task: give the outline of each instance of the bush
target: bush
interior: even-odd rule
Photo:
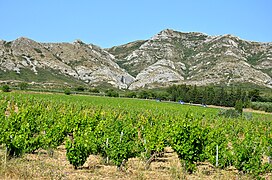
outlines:
[[[89,91],[89,92],[94,93],[100,93],[100,91],[96,88],[91,88]]]
[[[3,85],[1,89],[3,92],[10,92],[11,90],[9,86],[7,85]]]
[[[84,91],[85,89],[83,86],[79,86],[75,88],[75,91]]]
[[[119,93],[115,91],[112,89],[106,91],[106,96],[113,97],[119,97]]]
[[[272,103],[270,102],[252,102],[251,107],[252,109],[257,110],[268,112],[272,112]]]
[[[236,118],[240,116],[241,115],[237,110],[233,109],[223,109],[219,111],[218,115],[221,116],[228,118]]]
[[[28,87],[28,83],[23,82],[19,84],[19,86],[20,90],[26,90]]]
[[[69,95],[71,94],[71,91],[69,89],[65,89],[64,92],[64,94]]]
[[[136,92],[128,92],[128,94],[127,92],[125,96],[129,98],[136,98],[137,96]]]

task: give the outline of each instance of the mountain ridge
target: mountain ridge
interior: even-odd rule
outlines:
[[[92,86],[98,86],[107,84],[114,87],[126,89],[153,88],[169,86],[173,84],[206,85],[213,85],[224,84],[228,85],[238,83],[249,83],[272,88],[272,43],[249,41],[243,40],[236,36],[230,34],[215,36],[210,36],[204,33],[196,32],[181,32],[169,29],[165,29],[147,40],[141,40],[130,42],[125,44],[104,49],[92,44],[87,44],[78,39],[72,43],[40,43],[25,37],[21,37],[9,42],[0,39],[0,81],[17,80],[12,77],[8,77],[8,73],[15,72],[17,79],[31,81],[31,78],[27,79],[19,78],[24,70],[31,72],[33,77],[37,76],[37,79],[43,79],[42,83],[47,82],[46,78],[40,78],[41,71],[49,71],[44,74],[52,73],[58,77],[62,77],[48,80],[48,82],[57,83],[70,83],[66,80],[57,82],[58,79],[67,79],[87,85]]]
[[[263,43],[251,42],[242,40],[238,37],[231,35],[211,36],[201,33],[194,32],[186,33],[166,29],[155,35],[121,61],[124,62],[123,67],[132,67],[132,69],[126,69],[130,74],[135,75],[136,73],[135,81],[130,88],[132,89],[149,86],[151,89],[159,84],[174,84],[170,82],[178,83],[202,85],[215,84],[230,84],[230,81],[239,82],[248,82],[272,88],[271,87],[271,63],[272,52],[270,43]],[[256,57],[250,59],[253,61],[255,60],[256,65],[253,65],[247,61],[252,56],[259,53],[268,57],[256,59]],[[173,78],[168,79],[162,74],[169,73],[169,71]],[[268,75],[260,70],[268,69],[270,75]],[[227,67],[225,74],[220,74],[222,69],[223,68]],[[241,77],[240,79],[231,77],[222,77],[227,75]],[[109,50],[110,53],[115,55],[115,51]],[[213,77],[208,78],[211,74]],[[155,86],[150,82],[154,82]],[[263,62],[266,66],[260,63]],[[141,77],[147,77],[144,79]]]

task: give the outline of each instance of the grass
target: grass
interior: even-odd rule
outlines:
[[[34,154],[29,154],[17,159],[13,159],[4,164],[3,161],[3,149],[0,149],[0,164],[0,175],[1,179],[114,179],[129,179],[133,180],[148,179],[169,180],[182,179],[220,179],[224,180],[233,179],[251,179],[249,176],[240,174],[234,169],[222,170],[217,169],[207,163],[199,164],[197,171],[193,174],[186,174],[179,161],[176,153],[172,152],[170,148],[166,148],[164,156],[159,159],[159,158],[152,162],[149,170],[144,170],[144,162],[138,158],[132,158],[127,163],[126,170],[120,171],[114,166],[102,164],[100,156],[91,155],[82,168],[75,170],[66,159],[64,146],[60,146],[55,152],[53,157],[50,157],[47,153],[42,150],[40,150]],[[160,160],[164,158],[164,161]],[[268,179],[269,175],[267,175]]]
[[[13,71],[9,71],[3,72],[5,71],[0,70],[0,74],[1,80],[14,80],[28,82],[34,82],[32,81],[39,83],[50,83],[63,84],[65,83],[77,85],[80,84],[84,84],[84,83],[76,79],[66,76],[60,75],[57,71],[50,69],[41,69],[37,68],[38,74],[36,74],[32,71],[29,69],[21,69],[19,74]]]
[[[4,179],[40,179],[38,178],[46,179],[50,178],[51,179],[60,179],[63,177],[62,172],[62,167],[57,164],[51,163],[52,159],[56,159],[58,157],[51,158],[46,154],[42,152],[38,152],[40,153],[26,155],[20,158],[17,158],[11,159],[5,162],[5,157],[3,148],[1,149],[0,150],[0,177]],[[45,162],[47,161],[51,162],[49,163]]]

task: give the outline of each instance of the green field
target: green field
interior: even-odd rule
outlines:
[[[194,173],[199,162],[207,162],[220,169],[235,167],[238,171],[254,177],[260,177],[271,172],[272,166],[268,161],[272,154],[272,114],[245,113],[237,118],[226,118],[219,115],[220,109],[186,105],[170,102],[157,102],[153,100],[146,100],[119,98],[53,94],[29,94],[17,92],[0,93],[0,117],[1,127],[0,144],[7,149],[6,154],[7,159],[19,158],[24,154],[34,153],[40,149],[55,149],[61,145],[65,145],[67,158],[75,169],[80,168],[90,155],[97,155],[107,160],[108,163],[122,169],[127,159],[138,157],[149,163],[150,158],[161,155],[166,147],[171,147],[177,154],[183,167],[189,173]],[[218,147],[219,155],[216,163],[216,147]]]

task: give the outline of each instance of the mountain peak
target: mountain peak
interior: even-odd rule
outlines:
[[[151,38],[151,40],[161,39],[165,39],[177,37],[181,37],[180,36],[181,33],[177,31],[175,31],[172,29],[167,29],[160,31],[160,32]]]
[[[78,39],[77,39],[73,42],[74,45],[78,45],[76,44],[81,45],[85,44],[82,40]]]
[[[221,35],[221,37],[226,38],[227,38],[235,40],[240,40],[240,38],[231,34],[223,34],[225,35]]]
[[[13,43],[12,44],[16,46],[16,45],[29,46],[35,44],[37,44],[37,42],[33,40],[26,37],[20,37],[15,40],[11,42]]]
[[[171,34],[175,31],[172,29],[167,29],[169,28],[165,29],[159,32],[161,33],[158,34],[164,34],[162,33],[167,34]]]
[[[160,32],[151,38],[151,40],[161,39],[182,38],[186,38],[186,36],[208,36],[207,34],[199,32],[181,32],[171,29],[167,29],[160,31]]]
[[[23,37],[23,36],[18,38],[14,41],[34,41],[35,43],[35,41],[29,38],[25,37]]]

